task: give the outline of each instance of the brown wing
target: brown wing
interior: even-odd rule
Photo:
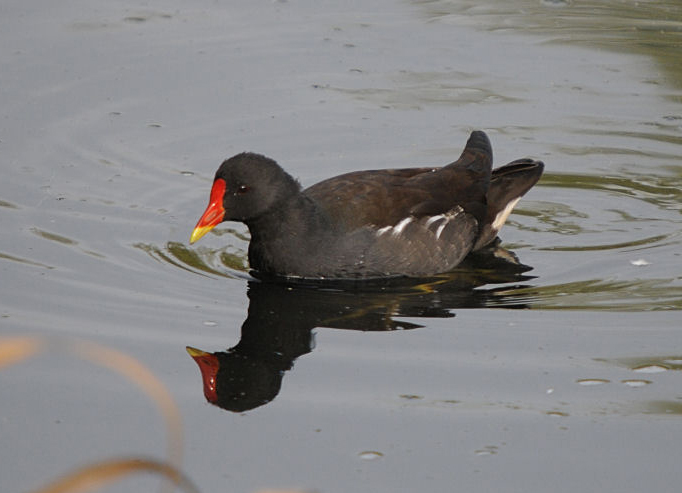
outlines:
[[[458,160],[444,167],[417,168],[363,171],[345,174],[321,182],[305,190],[304,194],[314,201],[330,218],[334,224],[347,231],[370,225],[381,227],[394,225],[408,216],[422,217],[444,213],[458,206],[478,220],[483,222],[487,209],[485,195],[489,187],[492,164],[492,152],[488,138],[483,132],[473,132],[462,154]]]
[[[414,205],[429,200],[430,194],[428,190],[418,187],[407,187],[408,180],[419,174],[432,172],[433,168],[411,168],[407,169],[397,169],[362,171],[354,172],[338,176],[318,183],[305,190],[304,194],[313,200],[331,218],[333,223],[338,224],[348,232],[368,225],[375,225],[380,227],[397,223],[401,219],[407,216]]]

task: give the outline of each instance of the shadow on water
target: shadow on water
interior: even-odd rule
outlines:
[[[321,327],[365,331],[388,331],[421,328],[418,323],[398,320],[397,317],[440,318],[456,317],[451,309],[489,307],[527,308],[524,300],[507,287],[480,289],[484,284],[521,283],[533,278],[525,274],[532,268],[518,262],[514,255],[502,248],[494,248],[481,254],[473,255],[457,270],[444,276],[421,280],[391,280],[372,283],[363,282],[361,291],[358,284],[341,283],[313,285],[309,283],[283,283],[252,281],[248,282],[249,311],[241,329],[241,340],[227,351],[209,353],[189,346],[187,350],[201,368],[205,398],[215,405],[234,412],[241,412],[261,406],[273,400],[279,392],[285,372],[291,369],[297,358],[312,351],[314,344],[313,328]]]

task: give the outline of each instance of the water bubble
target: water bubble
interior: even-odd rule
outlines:
[[[475,454],[480,456],[487,455],[493,455],[497,453],[498,447],[494,446],[486,446],[483,448],[475,451]]]
[[[664,372],[668,370],[669,369],[665,367],[660,365],[644,365],[642,366],[636,367],[632,369],[634,371],[640,373],[659,373]]]
[[[208,320],[207,320],[203,322],[203,325],[209,327],[213,327],[218,325],[216,321]]]
[[[179,173],[183,176],[193,176],[194,174],[194,172],[190,171],[182,171]]]
[[[376,460],[383,457],[383,455],[381,452],[373,451],[363,451],[358,454],[359,457],[364,460]]]
[[[637,266],[645,266],[650,265],[650,262],[644,259],[643,259],[639,258],[641,259],[631,260],[630,262],[632,265]]]
[[[627,386],[635,388],[644,386],[652,383],[651,381],[647,380],[633,379],[629,379],[631,380],[623,380],[620,382]]]
[[[580,379],[576,381],[579,385],[587,386],[602,385],[600,384],[610,383],[610,381],[606,379]]]

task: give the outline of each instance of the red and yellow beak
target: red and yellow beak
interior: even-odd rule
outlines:
[[[194,243],[216,226],[223,221],[225,214],[225,210],[223,206],[223,200],[226,187],[226,181],[218,177],[214,182],[210,196],[209,204],[192,232],[190,239],[190,244]]]
[[[216,379],[220,364],[218,358],[213,354],[188,346],[187,345],[186,350],[199,366],[202,376],[205,397],[208,401],[213,403],[217,401],[217,383]]]

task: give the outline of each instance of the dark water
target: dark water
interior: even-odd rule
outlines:
[[[676,2],[469,1],[377,2],[242,2],[218,3],[6,2],[0,9],[0,219],[0,336],[31,336],[47,342],[46,350],[14,365],[0,353],[0,475],[3,491],[30,491],[75,468],[113,457],[145,456],[163,460],[170,440],[155,399],[118,373],[69,351],[84,339],[133,356],[161,380],[179,408],[184,438],[182,470],[202,492],[295,488],[320,491],[667,491],[679,481],[682,345],[679,311],[682,307],[682,68],[682,7]],[[364,168],[443,164],[458,156],[469,132],[479,127],[490,133],[498,165],[526,155],[544,160],[547,167],[542,180],[520,203],[502,232],[502,247],[448,275],[411,285],[375,285],[366,289],[259,284],[249,277],[245,256],[249,234],[242,225],[226,224],[191,248],[187,237],[205,206],[213,173],[223,158],[246,149],[271,155],[306,185],[339,173]],[[211,354],[220,365],[217,406],[186,346]],[[106,491],[148,491],[159,479],[138,474]]]

